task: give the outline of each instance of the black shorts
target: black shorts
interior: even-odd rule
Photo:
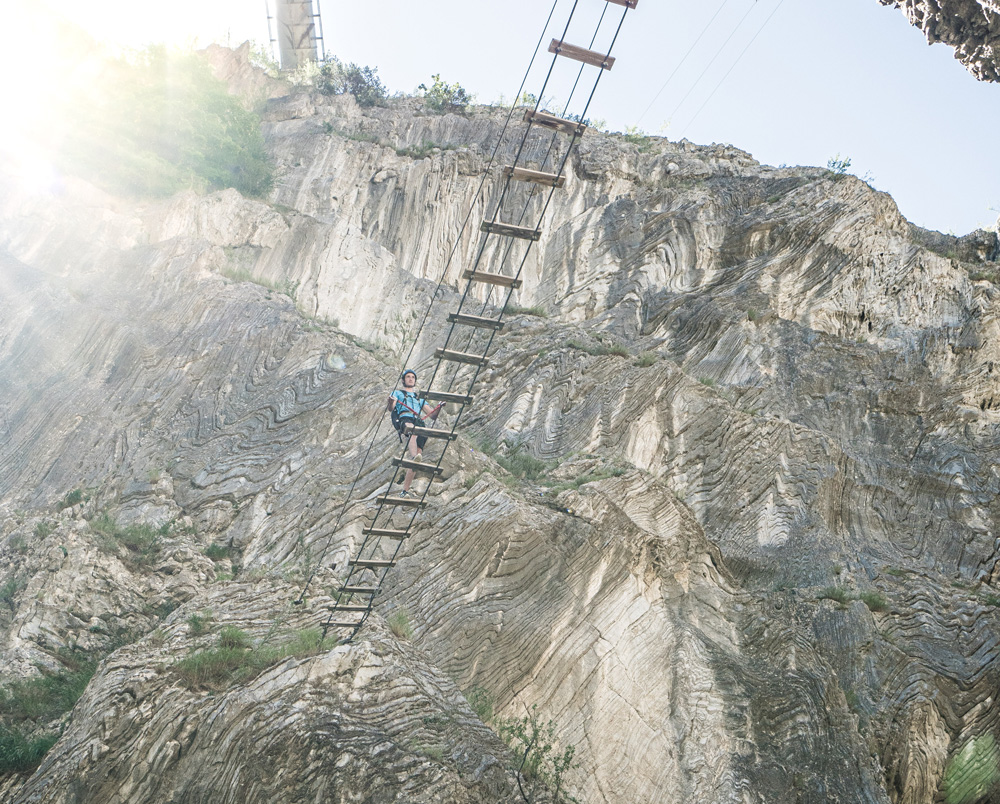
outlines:
[[[411,424],[415,426],[421,426],[421,423],[415,417],[409,416],[400,416],[398,420],[399,422],[398,430],[402,435],[406,436],[406,425]],[[427,436],[417,436],[416,439],[418,449],[422,450],[427,442]]]

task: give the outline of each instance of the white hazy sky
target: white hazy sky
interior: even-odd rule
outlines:
[[[619,61],[602,82],[588,115],[615,131],[636,125],[650,133],[702,143],[732,143],[766,164],[823,165],[835,154],[852,159],[851,170],[894,196],[905,216],[921,226],[957,234],[994,226],[1000,213],[1000,164],[996,146],[1000,123],[1000,85],[976,82],[944,45],[929,46],[898,10],[880,6],[876,0],[640,0],[636,10],[629,13],[614,52]],[[449,82],[459,82],[485,103],[515,94],[551,5],[543,0],[362,0],[320,0],[327,52],[347,61],[376,67],[389,90],[410,92],[436,72]],[[43,0],[50,8],[79,22],[101,39],[138,46],[153,41],[204,45],[213,40],[234,46],[246,39],[267,42],[266,0]],[[578,0],[580,13],[593,15],[605,6],[602,0]],[[560,0],[555,19],[565,20],[572,0]],[[537,91],[541,76],[529,80],[528,91]],[[42,56],[36,41],[31,52]]]

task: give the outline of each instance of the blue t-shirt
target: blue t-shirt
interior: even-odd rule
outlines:
[[[408,391],[404,389],[393,391],[392,396],[396,401],[395,410],[397,417],[402,417],[407,416],[417,419],[421,417],[425,402],[416,391]]]

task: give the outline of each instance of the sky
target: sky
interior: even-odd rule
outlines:
[[[996,145],[1000,122],[1000,85],[977,82],[942,43],[930,47],[899,11],[868,0],[643,0],[627,15],[614,49],[616,65],[602,80],[587,115],[611,130],[637,129],[673,139],[732,144],[765,164],[825,166],[830,158],[851,159],[850,170],[893,196],[906,218],[924,227],[960,235],[978,228],[994,228],[1000,213],[1000,165]],[[483,103],[514,97],[552,5],[540,0],[363,0],[320,0],[326,52],[348,62],[375,67],[389,91],[412,92],[434,74],[461,84]],[[43,0],[55,14],[65,14],[108,43],[138,47],[155,41],[201,46],[213,41],[235,46],[248,39],[264,44],[269,40],[265,0]],[[586,44],[603,0],[577,0],[579,25],[566,40]],[[558,0],[554,20],[564,23],[573,0]],[[537,68],[530,76],[526,89],[535,93],[543,78]],[[18,42],[9,38],[0,47],[10,57]],[[31,52],[36,59],[42,53],[34,41]],[[608,5],[618,18],[621,7]]]

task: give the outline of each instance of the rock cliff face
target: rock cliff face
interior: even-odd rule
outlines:
[[[995,796],[1000,766],[984,739],[997,731],[1000,333],[996,234],[955,238],[914,230],[884,193],[821,169],[771,169],[736,149],[587,133],[525,270],[518,303],[547,315],[512,314],[415,537],[406,542],[373,618],[352,645],[281,654],[256,674],[214,687],[184,681],[182,658],[224,643],[226,626],[239,626],[256,648],[285,645],[319,622],[399,446],[378,415],[431,297],[437,299],[416,351],[418,368],[434,347],[477,236],[468,233],[447,261],[503,121],[499,113],[433,116],[411,100],[364,112],[351,100],[300,93],[270,101],[267,134],[282,176],[269,204],[225,192],[136,206],[67,179],[58,193],[31,193],[10,176],[0,186],[0,487],[4,592],[2,664],[9,680],[57,672],[74,651],[107,655],[74,711],[55,724],[63,734],[31,778],[9,773],[1,790],[10,802],[274,801],[476,802],[520,800],[510,755],[458,692],[487,691],[501,717],[537,709],[580,763],[566,777],[580,802],[935,802],[962,789]],[[535,470],[518,480],[496,463],[527,455]],[[382,621],[408,618],[413,636],[390,634]],[[121,537],[130,527],[157,533],[144,544]],[[338,530],[337,517],[354,478],[358,484]],[[315,570],[305,606],[290,604]],[[537,160],[548,140],[528,141]]]
[[[878,0],[881,4],[901,9],[911,24],[923,29],[929,43],[942,42],[954,48],[956,56],[978,80],[994,82],[1000,80],[1000,5],[994,0]]]

